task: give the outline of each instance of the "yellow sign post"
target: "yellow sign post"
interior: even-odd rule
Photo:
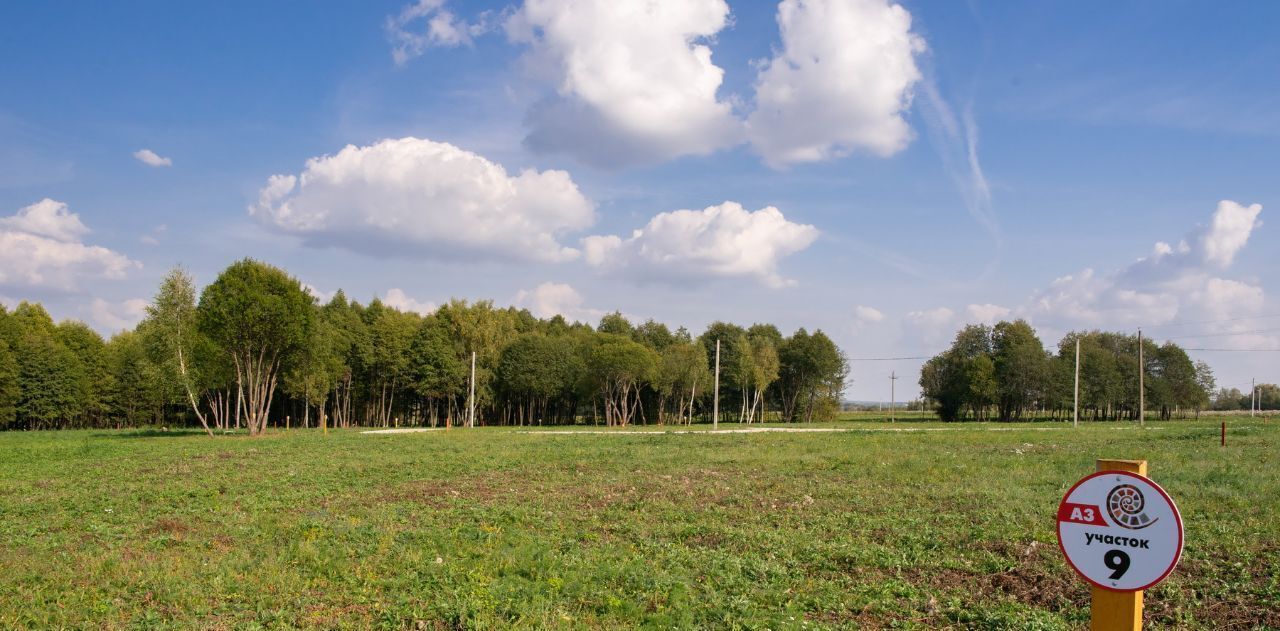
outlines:
[[[1136,631],[1141,630],[1144,595],[1143,591],[1122,592],[1112,591],[1093,585],[1091,604],[1091,629],[1095,631]],[[1096,471],[1125,471],[1144,476],[1147,474],[1147,462],[1143,460],[1110,460],[1098,459],[1096,465]]]
[[[1095,463],[1097,471],[1084,477],[1066,492],[1058,507],[1057,522],[1058,542],[1068,564],[1091,585],[1091,629],[1105,631],[1138,631],[1141,627],[1145,591],[1167,578],[1177,565],[1183,549],[1184,535],[1182,520],[1173,499],[1158,484],[1146,477],[1147,463],[1141,460],[1099,460]]]

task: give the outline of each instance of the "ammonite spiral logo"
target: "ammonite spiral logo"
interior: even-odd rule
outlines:
[[[1156,519],[1151,519],[1144,511],[1145,502],[1142,492],[1137,487],[1127,484],[1115,486],[1107,495],[1107,509],[1113,520],[1122,527],[1130,529],[1142,529],[1156,522]]]

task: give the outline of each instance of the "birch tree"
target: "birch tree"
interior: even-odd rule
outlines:
[[[201,336],[196,327],[196,290],[192,277],[180,267],[175,267],[165,276],[152,302],[147,308],[147,331],[153,357],[157,364],[165,368],[168,375],[181,388],[190,407],[203,428],[212,437],[213,433],[199,403],[202,393],[198,393],[197,368],[194,364],[194,359]]]
[[[604,404],[606,424],[612,426],[625,426],[631,423],[640,405],[640,391],[643,386],[653,382],[658,366],[658,357],[656,352],[643,345],[616,334],[601,334],[599,339],[589,352],[587,363],[588,372],[595,382]]]
[[[233,364],[238,396],[243,397],[247,424],[251,435],[258,435],[265,429],[272,400],[283,364],[292,358],[305,344],[309,338],[314,319],[313,300],[297,280],[278,268],[250,259],[244,259],[228,267],[203,292],[197,310],[197,329],[217,344]]]

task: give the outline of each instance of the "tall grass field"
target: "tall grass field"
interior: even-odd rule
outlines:
[[[1219,445],[1219,419],[1173,422],[1022,425],[852,422],[806,427],[844,432],[676,433],[667,431],[539,432],[491,428],[383,435],[313,430],[278,431],[256,439],[175,431],[12,432],[0,434],[0,629],[257,629],[652,628],[707,629],[939,628],[1077,629],[1088,626],[1089,589],[1062,560],[1055,538],[1055,509],[1064,492],[1103,458],[1147,459],[1151,476],[1176,499],[1186,525],[1186,553],[1172,576],[1145,596],[1148,628],[1280,629],[1280,428],[1277,421],[1232,417],[1225,448]]]

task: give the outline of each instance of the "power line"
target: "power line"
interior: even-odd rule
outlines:
[[[1280,317],[1280,313],[1264,315],[1218,319],[1214,320],[1189,321],[1179,322],[1175,321],[1173,322],[1145,327],[1143,328],[1159,329],[1193,325],[1204,324],[1209,324],[1249,320],[1264,319]]]
[[[853,362],[860,361],[895,361],[918,360],[926,360],[932,358],[929,356],[923,356],[919,357],[899,357],[877,358],[847,358],[847,361]]]
[[[1164,339],[1169,340],[1198,338],[1219,337],[1226,337],[1250,335],[1280,331],[1280,328],[1271,328],[1267,329],[1262,329],[1234,332],[1212,333],[1187,335],[1164,337]]]
[[[1191,347],[1185,347],[1181,350],[1190,351],[1226,352],[1280,352],[1280,348],[1213,348]]]

